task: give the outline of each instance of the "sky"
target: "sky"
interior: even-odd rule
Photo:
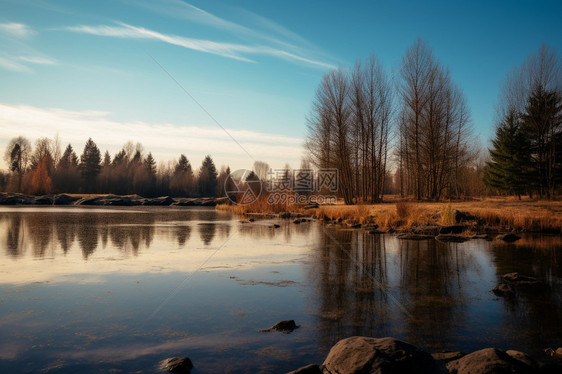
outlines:
[[[544,43],[560,52],[562,48],[562,1],[302,1],[248,1],[116,0],[108,1],[0,0],[0,152],[2,156],[10,139],[22,135],[33,141],[41,137],[59,137],[63,147],[70,143],[79,156],[90,136],[103,152],[117,153],[127,141],[138,142],[160,162],[167,163],[185,154],[196,169],[207,154],[212,156],[217,166],[228,165],[233,169],[251,168],[255,160],[267,161],[273,168],[300,166],[307,119],[321,77],[332,69],[351,67],[358,60],[373,54],[383,63],[388,74],[395,77],[405,51],[419,37],[428,43],[441,63],[450,69],[451,76],[464,92],[471,112],[474,131],[485,148],[493,134],[500,85],[509,71],[518,66]],[[0,169],[7,169],[2,159]]]

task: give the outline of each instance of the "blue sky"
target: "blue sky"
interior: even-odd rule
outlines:
[[[485,146],[492,135],[500,83],[509,71],[545,43],[562,51],[562,2],[558,1],[368,1],[182,1],[178,0],[50,1],[0,1],[0,148],[2,152],[10,138],[21,135],[31,139],[58,134],[63,144],[71,143],[80,154],[88,137],[92,137],[102,150],[115,154],[127,140],[142,143],[147,151],[152,151],[158,161],[167,162],[183,153],[198,167],[205,154],[211,154],[218,166],[228,164],[234,168],[251,167],[254,160],[264,160],[274,167],[281,167],[287,162],[298,168],[311,103],[323,74],[335,67],[351,67],[356,60],[374,53],[384,64],[390,75],[395,72],[407,47],[420,37],[432,47],[437,58],[450,69],[452,77],[464,91],[472,114],[474,128]],[[252,155],[252,160],[173,80],[180,84]],[[167,75],[153,59],[165,68],[173,78]]]

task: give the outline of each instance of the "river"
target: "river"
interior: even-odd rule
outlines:
[[[471,351],[487,347],[520,350],[539,357],[545,347],[558,347],[562,334],[562,244],[560,237],[528,236],[513,244],[475,240],[462,243],[442,243],[435,240],[405,241],[388,234],[373,235],[361,230],[347,230],[309,221],[297,225],[288,220],[259,220],[243,224],[237,216],[210,208],[167,208],[0,207],[0,372],[87,373],[110,372],[156,372],[159,360],[174,356],[190,356],[195,366],[193,373],[281,373],[312,363],[321,363],[332,345],[342,338],[355,335],[398,337],[431,352],[447,350]],[[544,283],[538,289],[518,291],[516,298],[499,298],[490,292],[505,273],[516,271],[536,277]],[[294,319],[300,327],[289,334],[258,331],[285,319]]]

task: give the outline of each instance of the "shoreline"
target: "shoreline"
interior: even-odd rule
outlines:
[[[324,223],[352,229],[364,228],[373,233],[409,233],[423,235],[453,234],[469,238],[477,236],[505,233],[533,233],[562,235],[562,201],[538,201],[528,200],[520,201],[503,198],[477,200],[448,202],[424,202],[397,200],[378,204],[362,205],[319,205],[315,204],[301,205],[270,206],[259,201],[248,206],[220,205],[216,209],[231,211],[242,216],[277,216],[284,218],[314,217]]]

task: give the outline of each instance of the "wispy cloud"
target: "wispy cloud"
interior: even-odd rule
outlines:
[[[12,71],[29,73],[35,71],[28,65],[57,65],[56,61],[50,58],[41,56],[22,56],[0,55],[0,68]]]
[[[0,68],[7,70],[19,72],[33,72],[33,70],[27,66],[12,59],[0,56]]]
[[[255,63],[256,61],[244,55],[267,55],[284,59],[295,62],[295,61],[325,68],[334,68],[331,64],[301,56],[268,46],[260,45],[259,46],[219,42],[208,40],[190,38],[171,34],[165,34],[142,27],[138,27],[123,23],[119,23],[118,26],[101,25],[95,26],[83,25],[68,27],[64,29],[73,32],[101,36],[134,39],[140,39],[155,40],[201,52],[209,53],[236,60]]]
[[[157,40],[174,45],[202,52],[210,53],[226,57],[249,62],[254,62],[237,54],[239,52],[245,48],[245,46],[184,37],[175,35],[169,35],[161,33],[141,27],[137,27],[120,22],[120,26],[110,26],[106,25],[92,26],[83,25],[72,27],[67,27],[66,30],[74,32],[103,36],[123,38]]]
[[[32,36],[36,32],[27,25],[19,23],[0,23],[0,32],[14,36],[20,38],[26,38]]]
[[[137,2],[137,5],[166,16],[187,20],[219,29],[228,31],[230,35],[235,35],[247,41],[253,45],[262,45],[264,42],[274,47],[261,47],[261,50],[269,50],[271,55],[282,57],[293,56],[289,60],[298,61],[329,69],[336,68],[333,64],[324,61],[325,57],[314,45],[296,33],[266,18],[244,9],[234,8],[237,12],[242,14],[257,27],[249,27],[228,20],[206,11],[182,0],[162,0],[150,2]]]
[[[99,141],[98,145],[102,151],[106,149],[115,154],[128,140],[142,143],[147,150],[152,152],[157,160],[164,161],[176,159],[182,153],[188,152],[187,156],[196,163],[210,152],[218,165],[228,164],[233,168],[251,167],[253,161],[219,128],[164,123],[122,122],[110,120],[110,113],[99,111],[76,111],[57,108],[40,108],[28,105],[0,103],[0,149],[3,149],[12,137],[22,135],[32,140],[41,137],[51,137],[58,133],[64,142],[70,142],[78,151],[89,137]],[[286,161],[298,166],[302,150],[302,139],[273,134],[244,130],[228,129],[229,133],[255,157],[270,162],[272,166],[282,167]]]

